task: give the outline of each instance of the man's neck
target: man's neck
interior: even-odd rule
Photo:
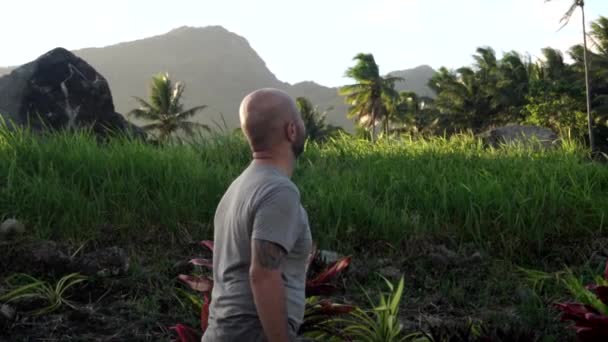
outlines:
[[[288,177],[292,176],[294,168],[294,162],[289,160],[290,158],[280,158],[274,153],[266,151],[259,151],[253,153],[253,158],[256,163],[262,165],[268,165],[277,168]]]

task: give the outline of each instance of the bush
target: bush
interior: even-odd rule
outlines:
[[[549,99],[532,97],[528,98],[529,104],[525,105],[523,111],[525,118],[525,123],[528,124],[547,127],[551,128],[558,132],[569,132],[576,137],[583,137],[588,134],[587,123],[587,117],[586,113],[580,110],[580,104],[575,100],[567,95],[562,95],[558,97]]]

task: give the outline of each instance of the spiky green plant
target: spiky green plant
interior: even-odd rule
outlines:
[[[555,303],[556,308],[562,312],[561,321],[572,321],[573,325],[571,327],[576,333],[580,341],[585,342],[605,341],[608,340],[608,263],[607,261],[604,272],[603,277],[597,276],[595,280],[595,284],[584,286],[582,280],[569,271],[567,276],[564,280],[565,286],[575,298],[576,302]]]
[[[571,270],[567,268],[566,275],[562,281],[565,287],[574,298],[577,301],[581,303],[592,307],[603,315],[608,316],[608,303],[602,302],[608,299],[605,295],[606,292],[602,292],[602,296],[598,296],[596,292],[597,288],[600,288],[604,291],[608,291],[608,272],[606,272],[606,277],[595,277],[595,285],[589,286],[584,285],[583,281],[579,277],[575,276]],[[608,270],[608,263],[606,269]]]
[[[45,302],[47,305],[41,308],[26,313],[32,315],[42,315],[50,313],[58,309],[63,305],[75,308],[74,304],[68,300],[66,292],[72,287],[87,280],[87,277],[74,273],[67,275],[58,280],[54,286],[48,282],[38,279],[30,275],[20,273],[11,276],[6,281],[7,287],[12,290],[0,297],[0,302],[8,303],[38,300]]]
[[[355,341],[368,342],[390,342],[405,341],[422,336],[417,333],[405,335],[399,320],[399,308],[404,290],[404,280],[403,276],[396,287],[390,281],[383,277],[384,280],[389,290],[389,293],[380,293],[378,303],[376,305],[366,292],[369,301],[373,308],[367,311],[357,307],[351,314],[351,317],[337,321],[344,325],[343,331],[345,335]]]
[[[343,332],[339,318],[350,313],[354,310],[354,306],[342,304],[333,303],[330,299],[317,296],[307,296],[306,301],[303,325],[300,327],[299,334],[309,339],[316,341],[348,341],[352,340]]]

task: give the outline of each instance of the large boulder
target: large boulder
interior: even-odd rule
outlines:
[[[555,146],[558,141],[558,136],[555,132],[548,128],[536,126],[514,125],[510,125],[492,129],[480,135],[486,144],[494,147],[498,147],[502,144],[509,144],[513,143],[531,146],[549,148]]]
[[[34,131],[41,131],[47,129],[60,129],[91,128],[95,134],[106,135],[110,132],[128,132],[143,138],[144,133],[141,129],[129,123],[122,115],[115,112],[112,96],[106,79],[85,61],[63,48],[57,48],[41,56],[37,59],[14,70],[9,74],[0,78],[0,115],[9,126],[28,126]]]

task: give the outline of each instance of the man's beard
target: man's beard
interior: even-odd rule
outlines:
[[[292,150],[296,159],[303,153],[305,144],[305,139],[303,139],[297,143],[292,144]]]

